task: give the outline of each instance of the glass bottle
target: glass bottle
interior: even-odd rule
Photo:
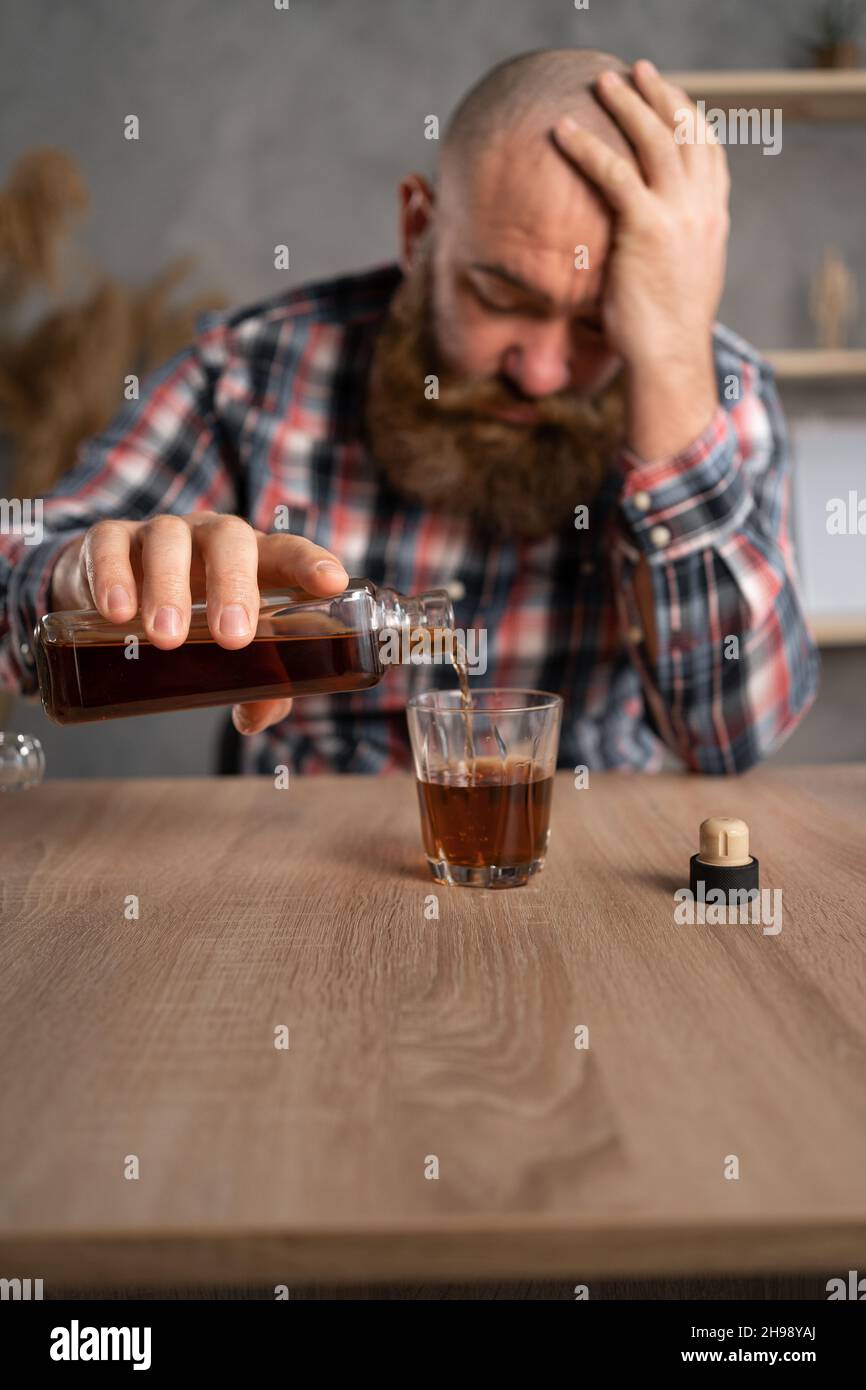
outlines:
[[[326,693],[361,691],[379,683],[398,650],[409,661],[419,628],[431,636],[453,630],[454,616],[450,598],[444,589],[408,597],[364,579],[352,579],[341,595],[315,598],[299,588],[263,593],[256,633],[249,645],[237,650],[227,650],[214,641],[208,628],[205,602],[193,603],[189,635],[182,645],[167,652],[148,641],[139,617],[124,625],[114,625],[92,610],[49,613],[39,620],[34,631],[34,648],[41,696],[46,715],[60,725],[157,712]]]

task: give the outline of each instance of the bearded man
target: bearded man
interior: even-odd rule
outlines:
[[[654,771],[668,752],[690,771],[729,774],[752,766],[789,735],[815,696],[818,660],[797,593],[788,528],[789,467],[782,419],[769,367],[754,349],[714,321],[724,282],[729,181],[723,151],[705,127],[692,144],[677,140],[688,98],[644,59],[629,68],[612,56],[578,49],[524,54],[490,71],[463,99],[445,132],[434,184],[414,173],[400,184],[401,263],[303,287],[239,311],[207,316],[194,343],[145,383],[141,398],[82,450],[76,466],[44,504],[45,540],[38,546],[0,537],[0,676],[7,688],[34,691],[32,624],[47,608],[93,608],[120,625],[140,613],[148,638],[167,650],[184,642],[193,599],[207,598],[211,635],[228,650],[244,646],[255,632],[260,590],[299,585],[314,595],[337,594],[353,573],[408,594],[450,585],[459,627],[487,632],[487,684],[537,687],[564,695],[560,765]],[[372,692],[267,702],[235,707],[243,771],[381,771],[410,764],[404,714],[414,670],[395,667]],[[287,507],[290,531],[274,528]]]

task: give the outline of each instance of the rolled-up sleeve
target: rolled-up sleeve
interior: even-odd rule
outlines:
[[[816,697],[819,661],[799,595],[789,528],[790,464],[786,433],[770,366],[754,352],[748,358],[737,351],[735,335],[726,335],[716,349],[720,402],[704,433],[673,459],[644,461],[626,453],[620,504],[622,526],[616,561],[623,633],[639,634],[641,620],[633,581],[638,559],[644,557],[651,577],[656,636],[656,656],[651,668],[643,644],[631,638],[630,652],[640,671],[647,704],[657,732],[691,770],[707,773],[743,772],[775,749],[793,730]]]

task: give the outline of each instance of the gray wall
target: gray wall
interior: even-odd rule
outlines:
[[[79,157],[93,193],[93,209],[81,245],[103,268],[139,284],[176,254],[194,251],[200,256],[199,282],[219,286],[238,304],[279,290],[290,283],[395,257],[395,181],[409,168],[431,169],[431,145],[423,139],[424,118],[432,113],[444,119],[462,92],[492,63],[530,47],[579,44],[609,49],[627,58],[648,55],[662,68],[775,67],[808,63],[804,39],[813,27],[814,0],[592,0],[588,11],[576,11],[570,0],[292,0],[289,12],[275,11],[270,0],[81,0],[61,6],[52,0],[2,0],[0,178],[21,151],[39,143],[59,144]],[[734,218],[728,286],[721,317],[762,346],[811,344],[807,285],[826,245],[836,245],[866,287],[864,126],[790,124],[779,157],[765,158],[757,148],[731,149]],[[129,725],[50,733],[47,740],[51,773],[193,772],[209,768],[217,714],[162,717],[128,735]],[[859,650],[828,661],[823,702],[784,756],[840,758],[866,755],[861,728],[847,725],[843,711],[866,672]],[[785,394],[789,410],[860,413],[861,401],[850,388]],[[291,277],[273,270],[271,248],[280,241],[291,247]],[[16,723],[39,731],[45,727],[40,711],[19,702]],[[142,139],[125,142],[121,123],[129,112],[141,117]],[[866,341],[862,309],[854,341]]]
[[[198,251],[203,281],[214,281],[240,302],[285,287],[286,273],[273,270],[272,249],[277,241],[290,244],[293,281],[390,258],[396,253],[394,184],[408,167],[430,167],[431,143],[422,138],[425,115],[445,117],[464,90],[491,64],[526,48],[586,43],[630,57],[649,56],[662,67],[776,67],[806,60],[803,42],[819,0],[590,0],[589,11],[576,11],[570,0],[292,0],[289,12],[275,11],[269,0],[87,0],[61,6],[53,0],[3,0],[2,126],[0,130],[0,170],[28,145],[44,141],[66,146],[80,159],[93,190],[93,214],[83,243],[102,266],[127,279],[142,280],[175,253]],[[811,342],[807,305],[808,279],[827,243],[839,246],[864,284],[866,260],[863,126],[786,125],[782,153],[770,159],[755,148],[732,148],[734,225],[725,315],[747,338],[788,345]],[[139,143],[122,139],[122,118],[132,111],[142,120]]]

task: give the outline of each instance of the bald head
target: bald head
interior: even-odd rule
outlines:
[[[498,64],[468,91],[454,112],[447,127],[441,151],[439,174],[441,192],[456,183],[462,188],[468,175],[470,179],[480,160],[504,142],[517,139],[524,149],[549,140],[549,132],[558,119],[567,114],[622,154],[631,155],[631,148],[622,131],[593,94],[593,83],[601,72],[613,69],[628,77],[629,69],[623,61],[613,55],[590,49],[552,49],[530,52]]]

